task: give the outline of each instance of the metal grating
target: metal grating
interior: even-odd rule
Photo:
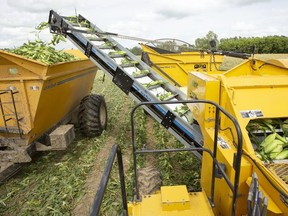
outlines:
[[[267,169],[268,168],[278,176],[284,183],[288,185],[288,163],[274,163],[267,165]]]

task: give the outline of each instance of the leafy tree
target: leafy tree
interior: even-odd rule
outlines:
[[[156,47],[159,48],[173,52],[181,52],[190,51],[196,48],[194,47],[196,46],[186,43],[186,42],[175,39],[176,40],[171,39],[173,40],[167,40],[163,42],[159,43],[158,43]]]
[[[213,40],[216,42],[216,46],[218,46],[219,42],[218,37],[218,35],[212,31],[209,31],[206,35],[205,37],[201,38],[197,38],[195,41],[195,47],[201,49],[208,49],[212,48],[210,46],[210,41]]]
[[[175,41],[171,40],[167,40],[169,41],[166,41],[162,43],[157,44],[158,49],[159,48],[173,52],[179,51],[178,50],[177,45]]]
[[[134,54],[134,55],[138,55],[138,56],[142,54],[142,50],[139,46],[135,46],[132,48],[128,50]]]

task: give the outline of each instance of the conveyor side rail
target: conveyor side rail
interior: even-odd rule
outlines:
[[[187,96],[177,88],[169,83],[159,75],[150,67],[112,38],[96,26],[79,14],[77,18],[61,16],[51,10],[49,16],[50,32],[54,34],[60,34],[65,36],[71,41],[104,72],[107,74],[118,87],[138,103],[150,101],[173,100],[185,100]],[[199,146],[203,144],[203,138],[198,125],[190,121],[192,114],[185,104],[170,105],[161,104],[143,107],[154,119],[160,123],[183,144],[188,147],[195,146]],[[170,95],[166,99],[165,95]]]

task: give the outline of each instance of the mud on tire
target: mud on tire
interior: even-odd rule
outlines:
[[[101,135],[102,131],[106,129],[107,125],[107,109],[105,101],[103,96],[92,94],[87,96],[82,99],[79,107],[78,120],[80,131],[82,134],[88,137],[95,137]]]
[[[160,185],[161,187],[162,183],[160,172],[154,167],[150,166],[149,167],[138,169],[138,183],[139,191],[140,195],[146,195],[155,193],[158,190],[160,190]]]

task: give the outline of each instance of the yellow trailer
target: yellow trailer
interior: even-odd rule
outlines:
[[[74,113],[78,114],[80,129],[89,136],[98,135],[105,129],[107,115],[105,102],[103,96],[93,95],[89,95],[92,88],[94,79],[97,71],[97,67],[79,51],[75,50],[66,51],[79,57],[79,60],[51,65],[47,65],[15,54],[0,50],[0,107],[1,111],[0,124],[0,150],[1,158],[0,173],[13,164],[32,161],[30,155],[37,150],[61,149],[64,146],[52,146],[48,136],[57,126],[65,124],[71,121]],[[97,118],[91,120],[91,116],[87,116],[87,103],[94,105]],[[88,128],[91,121],[95,123],[98,128]],[[80,112],[76,113],[78,107]]]
[[[142,52],[142,60],[150,66],[165,79],[174,85],[180,87],[187,86],[187,82],[188,76],[189,71],[210,72],[216,72],[223,61],[223,55],[213,55],[205,51],[200,51],[178,52],[180,53],[171,52],[145,44],[141,44]]]

